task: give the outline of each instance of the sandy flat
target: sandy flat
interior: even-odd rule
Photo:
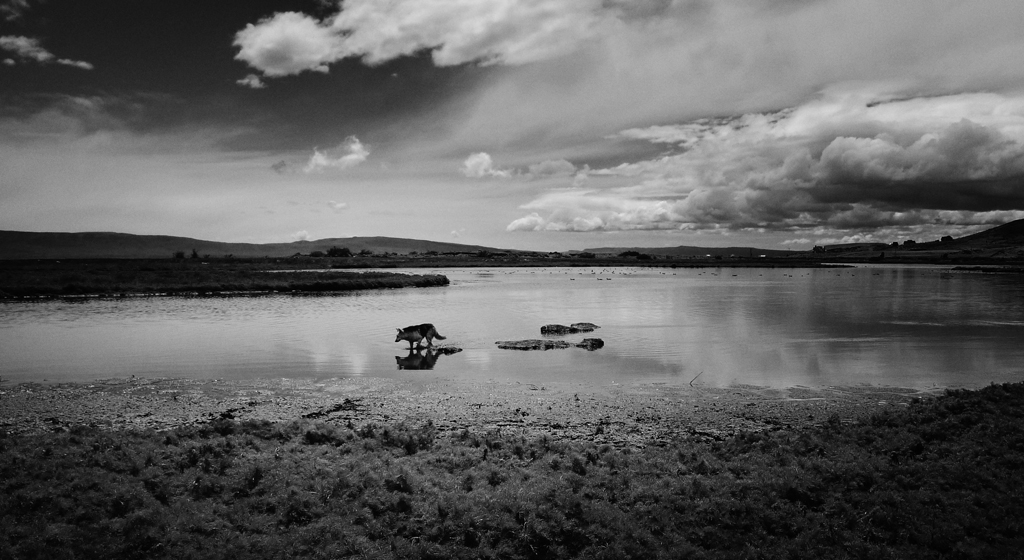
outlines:
[[[440,431],[502,431],[532,436],[542,435],[619,446],[645,446],[682,436],[717,439],[742,431],[759,431],[819,424],[836,415],[840,421],[850,421],[891,408],[906,406],[911,400],[932,395],[938,391],[869,387],[837,387],[776,389],[746,386],[724,388],[678,387],[656,384],[596,387],[567,384],[474,383],[459,381],[432,381],[413,385],[383,378],[213,380],[128,378],[82,383],[50,384],[3,384],[0,388],[0,430],[15,434],[68,429],[79,424],[114,429],[165,429],[208,422],[217,419],[288,421],[305,418],[314,421],[360,424],[405,422],[416,426],[431,420]]]

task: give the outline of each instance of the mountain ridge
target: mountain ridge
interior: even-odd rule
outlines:
[[[190,255],[193,250],[200,256],[250,258],[284,258],[300,253],[307,254],[316,251],[326,252],[333,247],[344,247],[355,253],[366,250],[376,253],[391,252],[405,253],[434,251],[441,252],[495,252],[504,250],[483,246],[379,236],[366,237],[328,238],[317,240],[259,244],[210,241],[178,236],[158,235],[142,235],[111,232],[29,232],[0,230],[0,260],[103,258],[171,258],[177,251]]]
[[[446,242],[377,236],[363,236],[262,244],[209,241],[180,236],[131,234],[112,232],[32,232],[0,230],[0,260],[128,258],[170,258],[180,252],[220,258],[228,256],[240,258],[282,258],[319,251],[325,253],[333,247],[344,247],[355,253],[366,250],[376,253],[423,253],[434,251],[441,253],[543,253],[539,251],[528,251]],[[677,246],[673,247],[611,247],[589,248],[581,251],[601,255],[616,255],[631,251],[648,255],[677,257],[734,256],[743,258],[782,257],[804,254],[809,252],[749,247],[717,247]],[[964,237],[942,241],[920,242],[912,250],[1003,249],[1015,247],[1024,249],[1024,219],[1010,222]],[[868,243],[852,245],[885,245]]]

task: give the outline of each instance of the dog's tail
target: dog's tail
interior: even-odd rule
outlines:
[[[434,336],[435,334],[434,338],[441,340],[446,340],[446,337],[437,332],[435,328]]]

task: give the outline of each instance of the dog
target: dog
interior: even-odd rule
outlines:
[[[427,342],[427,348],[432,347],[432,339],[446,340],[446,337],[440,335],[432,324],[427,323],[408,327],[404,329],[399,328],[395,341],[396,343],[404,340],[410,342],[410,351],[415,346],[420,347],[419,343],[425,339]]]

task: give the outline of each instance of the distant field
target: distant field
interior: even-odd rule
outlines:
[[[158,260],[49,261],[8,261],[0,269],[0,298],[74,296],[85,295],[108,296],[151,294],[201,294],[206,295],[263,292],[323,293],[368,289],[438,286],[448,285],[448,279],[442,275],[414,275],[385,272],[323,271],[297,270],[284,272],[289,268],[272,262],[231,260],[207,261],[196,259]]]

